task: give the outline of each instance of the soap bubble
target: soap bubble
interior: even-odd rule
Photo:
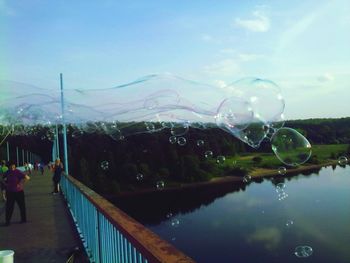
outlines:
[[[177,140],[176,136],[171,136],[169,137],[169,141],[171,144],[175,144],[177,141]]]
[[[102,169],[103,170],[108,170],[109,168],[109,162],[107,161],[102,161],[100,165],[100,166]]]
[[[217,126],[236,136],[235,134],[240,131],[246,128],[250,123],[253,119],[253,113],[249,103],[243,99],[232,97],[233,98],[226,99],[221,103],[217,111],[216,122]]]
[[[216,161],[218,164],[223,164],[224,163],[226,159],[225,156],[223,156],[219,155],[221,156],[217,156]]]
[[[205,158],[212,158],[213,156],[213,152],[211,151],[206,151],[204,154]]]
[[[178,145],[183,146],[185,145],[187,141],[186,142],[186,138],[182,137],[179,137],[177,141]]]
[[[294,225],[294,221],[292,220],[287,220],[286,225],[286,227],[292,227],[290,226]]]
[[[178,227],[180,225],[180,221],[176,218],[173,218],[171,221],[171,226],[174,227]]]
[[[253,178],[249,175],[245,175],[243,178],[243,182],[245,183],[249,183],[252,179]]]
[[[288,194],[283,191],[282,190],[279,194],[278,192],[278,200],[281,201],[287,198],[288,196]]]
[[[81,137],[84,133],[82,130],[78,129],[77,128],[74,132],[73,130],[72,136],[73,138],[77,138]]]
[[[204,145],[204,141],[202,140],[197,140],[197,142],[196,143],[198,147],[202,147]]]
[[[280,161],[287,165],[292,166],[296,166],[305,163],[310,157],[312,152],[311,145],[305,137],[295,130],[290,128],[282,128],[277,130],[271,139],[272,149]]]
[[[338,164],[341,165],[346,165],[348,162],[348,160],[346,156],[342,156],[338,158]]]
[[[105,134],[117,141],[122,140],[127,136],[135,134],[155,132],[165,128],[170,128],[171,136],[183,136],[188,132],[190,127],[202,129],[215,125],[254,148],[259,147],[264,138],[270,138],[278,158],[288,165],[297,165],[307,161],[309,152],[300,148],[306,148],[293,142],[292,150],[286,150],[292,147],[280,138],[279,134],[283,130],[284,120],[283,116],[284,102],[280,88],[272,81],[256,78],[248,78],[239,80],[221,89],[210,85],[187,80],[170,74],[162,75],[151,75],[140,78],[132,82],[104,89],[65,89],[65,108],[63,113],[61,107],[61,95],[59,91],[41,88],[11,81],[0,81],[0,124],[8,126],[17,125],[41,125],[48,126],[65,123],[78,126],[85,133],[94,133]],[[79,136],[74,129],[69,132],[75,138]],[[26,135],[29,131],[15,131],[15,133]]]
[[[278,173],[281,175],[285,175],[287,171],[288,170],[284,167],[279,167],[278,169]]]
[[[144,176],[142,175],[144,174],[138,173],[136,176],[136,180],[138,181],[142,181]]]
[[[167,212],[166,218],[168,218],[168,219],[172,217],[173,215],[170,211],[168,214]]]
[[[278,183],[276,186],[276,192],[280,192],[285,190],[284,189],[286,188],[286,185],[283,183]]]
[[[281,94],[281,90],[279,86],[273,82],[269,80],[256,78],[245,78],[235,82],[227,87],[228,89],[232,87],[232,91],[236,93],[236,95],[242,98],[249,100],[250,106],[255,117],[265,123],[273,123],[277,122],[281,120],[285,105],[285,102]]]
[[[175,136],[180,136],[185,135],[188,131],[189,129],[189,125],[186,123],[174,123],[171,128],[171,134]]]
[[[164,189],[165,185],[164,181],[157,181],[156,183],[156,187],[159,191],[160,190]]]
[[[150,132],[154,132],[156,128],[155,129],[155,125],[151,122],[145,122],[146,130]]]
[[[297,257],[304,258],[311,256],[313,253],[313,249],[309,246],[297,246],[295,249],[294,253]]]

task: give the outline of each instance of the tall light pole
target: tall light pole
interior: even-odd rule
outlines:
[[[64,102],[63,83],[63,75],[64,74],[60,73],[60,79],[61,97],[61,108],[62,114],[63,132],[63,137],[64,155],[64,164],[65,172],[68,176],[68,162],[67,143],[67,139],[65,119],[65,113]]]

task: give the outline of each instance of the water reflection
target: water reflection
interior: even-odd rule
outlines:
[[[116,206],[123,210],[129,215],[138,221],[148,225],[157,225],[168,219],[167,216],[170,210],[174,216],[179,213],[183,214],[192,212],[204,206],[208,206],[217,199],[221,198],[230,193],[245,191],[249,184],[242,182],[235,182],[231,184],[227,183],[203,186],[194,189],[190,188],[160,192],[154,192],[138,195],[119,196],[115,198],[109,198]],[[278,175],[268,178],[255,178],[250,183],[262,184],[265,181],[270,181],[276,188],[278,184],[293,180],[298,180],[302,177],[300,175],[308,176],[313,175],[318,175],[321,168],[317,168],[304,171],[300,174],[296,173],[289,173],[286,175]]]
[[[334,169],[330,167],[311,171],[305,171],[297,175],[285,175],[246,184],[227,184],[195,189],[169,192],[158,192],[140,197],[121,198],[118,203],[125,211],[147,226],[162,237],[199,262],[267,262],[271,263],[307,261],[313,263],[323,262],[346,263],[350,262],[350,252],[348,248],[350,232],[349,224],[350,220],[350,166],[344,167],[338,166]],[[305,259],[301,259],[295,256],[296,247],[306,245],[312,247],[314,253]],[[276,198],[276,186],[281,183],[285,184],[288,191],[289,197],[280,203]],[[175,218],[181,222],[177,227],[171,227],[171,219]],[[166,217],[169,212],[173,213],[171,218]]]

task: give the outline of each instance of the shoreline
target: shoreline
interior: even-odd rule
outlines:
[[[242,180],[243,177],[237,176],[227,176],[223,177],[213,177],[210,181],[204,182],[200,182],[185,184],[181,184],[177,186],[168,187],[161,190],[158,190],[153,188],[149,188],[136,191],[127,191],[112,195],[108,194],[103,196],[107,198],[110,197],[127,197],[148,194],[156,193],[173,192],[185,190],[201,188],[216,185],[231,183],[243,183]],[[295,168],[288,169],[284,175],[280,175],[277,169],[269,169],[259,168],[255,169],[247,174],[247,175],[251,176],[253,182],[257,178],[265,178],[277,176],[286,176],[301,172],[315,169],[319,169],[323,167],[326,167],[339,164],[337,160],[334,160],[320,164],[316,164],[306,165]]]

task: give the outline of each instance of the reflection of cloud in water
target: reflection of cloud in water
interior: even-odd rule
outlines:
[[[281,241],[281,234],[280,230],[274,227],[267,227],[269,228],[264,228],[256,230],[255,232],[249,235],[248,235],[247,239],[246,239],[248,243],[256,243],[254,242],[260,243],[268,250],[274,250],[277,248]]]

